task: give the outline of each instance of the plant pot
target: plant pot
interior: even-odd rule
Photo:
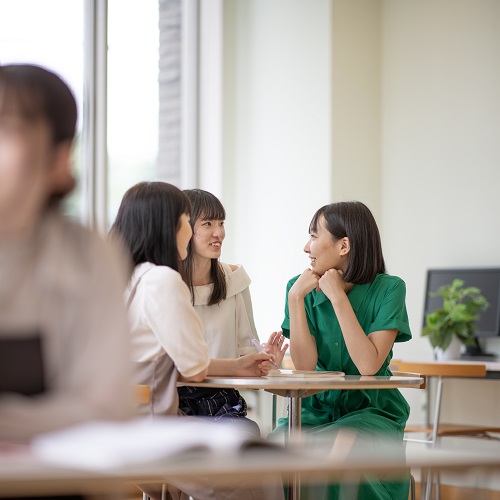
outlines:
[[[458,338],[454,336],[452,341],[446,350],[443,351],[441,348],[437,347],[434,349],[435,357],[437,361],[442,361],[459,360],[460,356],[462,344]]]

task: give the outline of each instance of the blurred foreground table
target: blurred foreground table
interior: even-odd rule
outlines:
[[[216,485],[251,486],[264,483],[270,475],[282,474],[286,481],[299,473],[304,484],[333,481],[347,481],[358,482],[363,474],[382,473],[396,478],[407,472],[407,468],[452,471],[480,470],[484,473],[500,472],[500,443],[484,443],[480,446],[474,447],[471,439],[460,442],[450,440],[447,448],[434,448],[408,443],[406,449],[396,443],[367,441],[353,435],[337,433],[335,453],[318,443],[304,443],[286,448],[279,447],[249,448],[230,453],[190,451],[151,461],[101,469],[84,469],[52,464],[36,456],[27,448],[3,448],[0,452],[0,496],[33,496],[73,494],[87,495],[114,493],[130,494],[131,485],[174,482],[204,476]]]

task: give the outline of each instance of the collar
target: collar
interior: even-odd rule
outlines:
[[[361,305],[368,290],[369,284],[364,284],[362,285],[355,285],[347,295],[352,307],[355,312],[358,310]],[[322,291],[313,290],[311,293],[313,294],[313,307],[317,307],[326,301],[330,302],[328,298]]]

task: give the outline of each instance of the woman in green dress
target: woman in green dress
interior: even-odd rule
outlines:
[[[283,334],[290,339],[290,352],[296,370],[341,371],[348,375],[391,375],[389,367],[394,342],[409,341],[411,336],[405,303],[405,284],[400,278],[386,274],[379,232],[372,213],[362,202],[337,202],[320,208],[313,217],[309,229],[310,237],[304,249],[310,259],[310,268],[289,281],[287,289],[285,316],[282,326]],[[404,428],[409,415],[409,406],[398,389],[368,390],[330,390],[302,399],[302,426],[312,433],[328,433],[343,428],[355,429],[358,433],[402,441]],[[389,482],[373,477],[359,485],[359,499],[408,499],[409,481]],[[329,485],[326,498],[333,499],[338,497],[340,485]],[[275,433],[283,432],[288,424],[288,418],[281,418]]]

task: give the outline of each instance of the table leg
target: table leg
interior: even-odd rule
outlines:
[[[293,396],[289,398],[289,439],[293,441],[297,441],[300,437],[301,427],[301,398]]]
[[[295,442],[300,439],[301,425],[301,397],[289,397],[289,441]],[[300,500],[300,474],[294,474],[289,485],[288,492],[288,500]]]

